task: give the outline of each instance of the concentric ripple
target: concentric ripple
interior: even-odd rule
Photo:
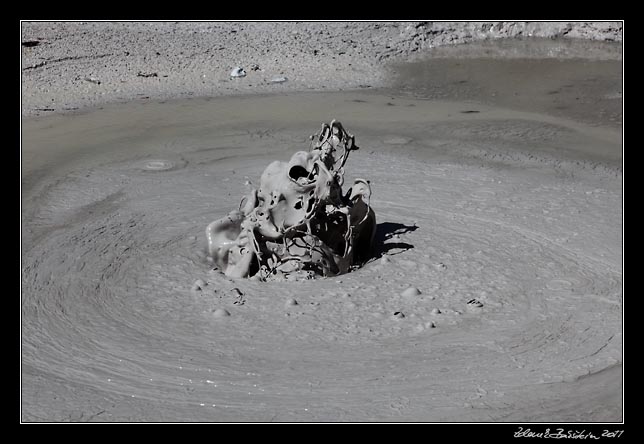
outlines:
[[[22,412],[24,420],[119,421],[361,421],[384,420],[458,421],[518,420],[556,412],[558,419],[612,417],[622,412],[586,404],[596,391],[591,374],[605,379],[604,390],[620,390],[610,370],[621,365],[621,236],[614,232],[621,222],[619,181],[596,174],[570,180],[546,164],[530,170],[437,159],[390,151],[392,141],[371,137],[368,150],[359,150],[346,167],[350,175],[372,177],[373,203],[378,219],[379,256],[356,272],[330,279],[303,282],[271,283],[228,279],[211,266],[204,254],[206,224],[237,207],[249,181],[257,179],[269,161],[291,156],[283,147],[308,128],[274,129],[267,129],[273,149],[266,149],[266,137],[220,130],[222,134],[235,134],[175,149],[174,157],[135,153],[139,157],[87,166],[42,182],[34,191],[48,190],[45,198],[23,201],[30,217],[22,228],[39,236],[23,236],[22,279]],[[409,129],[404,135],[412,153],[430,135]],[[493,147],[494,138],[481,141],[478,148]],[[587,191],[600,188],[605,192],[590,199]],[[409,286],[421,290],[412,296],[402,294]],[[141,174],[141,169],[162,174]]]

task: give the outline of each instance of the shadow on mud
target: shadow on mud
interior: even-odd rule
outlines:
[[[393,255],[402,253],[415,247],[407,242],[396,242],[396,236],[417,230],[419,227],[415,225],[408,225],[390,222],[385,222],[377,224],[374,242],[375,242],[373,259],[381,258],[385,254]],[[391,250],[399,250],[392,252],[390,253]]]

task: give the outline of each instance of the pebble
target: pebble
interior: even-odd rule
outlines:
[[[299,304],[296,299],[292,298],[290,298],[286,300],[285,305],[286,307],[295,306],[299,305]]]
[[[230,76],[234,78],[238,78],[246,76],[246,73],[244,69],[240,67],[234,67],[230,73]]]
[[[207,284],[201,279],[197,279],[194,283],[192,287],[192,290],[195,291],[201,291]]]
[[[230,316],[230,312],[225,309],[221,308],[219,308],[213,311],[213,316],[217,318],[221,318],[228,317]]]
[[[401,319],[405,317],[404,313],[400,312],[401,311],[397,311],[393,313],[393,316],[396,318]]]
[[[269,80],[269,83],[283,83],[287,81],[288,79],[285,77],[274,77]]]
[[[431,314],[435,315],[440,314],[441,314],[441,313],[440,309],[436,308],[434,308],[431,312]]]
[[[400,294],[404,297],[412,297],[417,296],[421,294],[421,292],[418,288],[414,287],[409,287]]]

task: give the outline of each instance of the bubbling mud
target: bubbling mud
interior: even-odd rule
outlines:
[[[469,103],[406,99],[374,92],[341,92],[121,105],[77,116],[31,119],[23,122],[21,318],[22,322],[22,419],[26,421],[516,421],[619,421],[622,416],[622,168],[592,153],[620,153],[621,133],[542,115],[477,105],[478,113],[459,113],[474,107]],[[369,203],[377,212],[374,258],[359,269],[333,278],[268,282],[230,278],[207,262],[204,227],[229,212],[244,186],[263,190],[264,184],[254,182],[275,158],[298,180],[310,167],[307,155],[292,155],[306,144],[311,122],[324,122],[331,114],[351,127],[362,148],[352,155],[344,177],[347,184],[368,176],[374,191]],[[173,164],[173,168],[152,170],[144,167]]]
[[[250,277],[262,280],[274,280],[311,278],[317,275],[331,276],[348,272],[350,267],[358,265],[372,255],[376,226],[376,216],[370,205],[371,189],[369,181],[356,178],[353,185],[343,196],[344,167],[351,152],[359,149],[354,136],[346,132],[341,123],[334,120],[329,124],[323,124],[321,131],[311,137],[311,151],[297,151],[288,162],[273,161],[262,173],[259,189],[254,188],[242,200],[239,209],[231,212],[225,217],[209,224],[206,230],[209,255],[228,277]]]

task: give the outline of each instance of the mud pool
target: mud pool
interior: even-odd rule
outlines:
[[[305,93],[121,104],[76,114],[22,120],[22,418],[26,421],[487,421],[620,421],[622,417],[622,133],[615,121],[577,118],[523,102],[519,109],[489,100],[417,97],[395,90],[364,92]],[[293,152],[309,148],[308,136],[330,119],[340,119],[360,141],[346,178],[369,177],[373,191],[371,203],[378,216],[376,257],[363,268],[339,277],[295,282],[262,282],[227,278],[206,260],[204,226],[229,212],[272,160],[288,160]]]

